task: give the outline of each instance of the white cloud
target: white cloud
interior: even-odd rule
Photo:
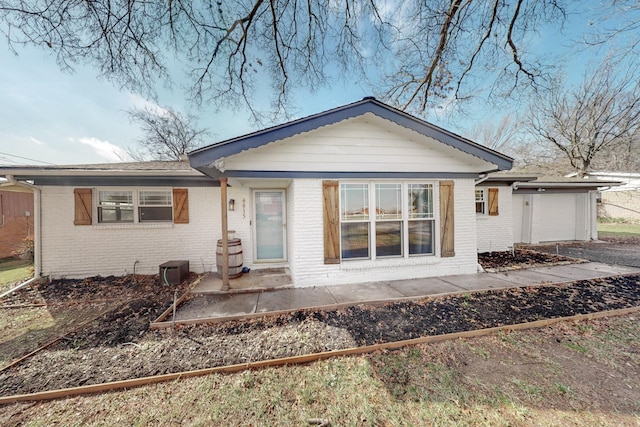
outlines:
[[[30,136],[29,139],[33,142],[38,145],[45,145],[45,143],[39,140],[34,137]]]
[[[120,162],[129,160],[131,158],[124,149],[107,141],[103,141],[93,137],[83,137],[81,138],[70,138],[71,141],[80,143],[91,147],[95,152],[98,155],[110,162]]]

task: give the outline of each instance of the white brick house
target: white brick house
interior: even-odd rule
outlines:
[[[253,268],[287,267],[296,286],[308,286],[436,276],[477,272],[477,252],[506,250],[513,244],[512,207],[512,187],[503,181],[487,181],[488,173],[512,168],[510,158],[367,97],[361,101],[261,131],[222,142],[189,153],[189,162],[152,162],[73,166],[0,168],[11,184],[31,189],[36,199],[36,272],[42,275],[76,277],[158,272],[158,265],[169,260],[188,260],[192,272],[216,271],[216,241],[222,237],[221,219],[226,215],[229,229],[242,241],[243,265]]]

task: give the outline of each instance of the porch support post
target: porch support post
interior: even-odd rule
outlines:
[[[222,291],[229,291],[229,273],[228,266],[229,268],[228,251],[228,228],[227,205],[227,177],[220,178],[221,200],[221,216],[222,238]]]

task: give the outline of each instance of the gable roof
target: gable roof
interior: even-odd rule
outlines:
[[[385,119],[423,135],[434,139],[441,143],[451,147],[495,165],[497,170],[507,170],[512,167],[513,159],[496,151],[483,146],[432,124],[389,106],[371,97],[367,97],[359,101],[323,112],[242,136],[230,139],[189,152],[189,159],[191,166],[205,173],[213,163],[220,159],[235,155],[244,151],[256,148],[306,132],[310,131],[369,113]]]

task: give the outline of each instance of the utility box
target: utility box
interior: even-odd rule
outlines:
[[[189,271],[189,261],[183,260],[175,260],[173,261],[169,261],[164,263],[159,266],[159,280],[160,284],[168,284],[175,285],[180,283],[188,277]]]

